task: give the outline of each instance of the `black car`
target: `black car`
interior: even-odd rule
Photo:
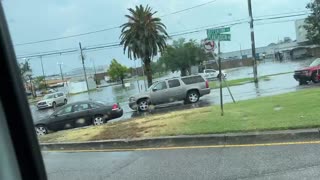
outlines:
[[[55,131],[74,128],[91,125],[101,125],[109,120],[123,116],[123,111],[119,104],[107,105],[99,102],[89,101],[80,101],[82,102],[71,103],[62,107],[58,109],[53,113],[49,116],[42,120],[35,122],[35,127],[37,135],[44,135],[48,133],[48,131]]]

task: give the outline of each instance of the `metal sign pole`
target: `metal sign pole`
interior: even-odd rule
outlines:
[[[221,64],[220,49],[220,39],[218,42],[218,56],[219,70],[219,74],[220,90],[220,102],[221,112],[221,116],[225,115],[224,114],[223,105],[223,99],[222,84],[222,77],[221,68]]]

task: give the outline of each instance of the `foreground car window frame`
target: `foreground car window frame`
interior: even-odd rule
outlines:
[[[0,87],[0,96],[2,104],[5,104],[3,110],[8,127],[9,135],[13,144],[14,154],[17,160],[18,171],[20,172],[22,179],[44,180],[47,179],[43,161],[35,131],[34,130],[33,123],[27,100],[25,94],[20,92],[24,92],[23,84],[20,75],[10,35],[3,10],[2,4],[0,1],[0,59],[1,57],[0,66],[1,64],[0,78],[1,82],[6,85]],[[8,168],[16,168],[11,166]]]

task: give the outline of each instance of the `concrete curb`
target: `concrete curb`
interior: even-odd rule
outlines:
[[[51,143],[41,143],[40,146],[42,150],[47,151],[59,151],[66,150],[70,151],[75,150],[98,150],[127,149],[146,148],[169,147],[193,146],[216,145],[228,145],[232,144],[236,145],[243,144],[256,144],[263,143],[286,142],[305,141],[309,141],[320,140],[320,129],[303,129],[301,130],[268,131],[263,132],[241,133],[214,134],[210,135],[197,135],[191,136],[187,135],[183,136],[172,136],[153,138],[125,139],[110,140],[96,141],[85,142]]]

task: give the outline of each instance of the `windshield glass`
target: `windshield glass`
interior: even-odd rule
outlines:
[[[45,100],[46,99],[50,99],[54,98],[54,94],[50,94],[46,95],[42,98]]]
[[[310,67],[315,66],[316,66],[320,65],[320,58],[317,58],[317,59],[313,61],[310,65]]]

